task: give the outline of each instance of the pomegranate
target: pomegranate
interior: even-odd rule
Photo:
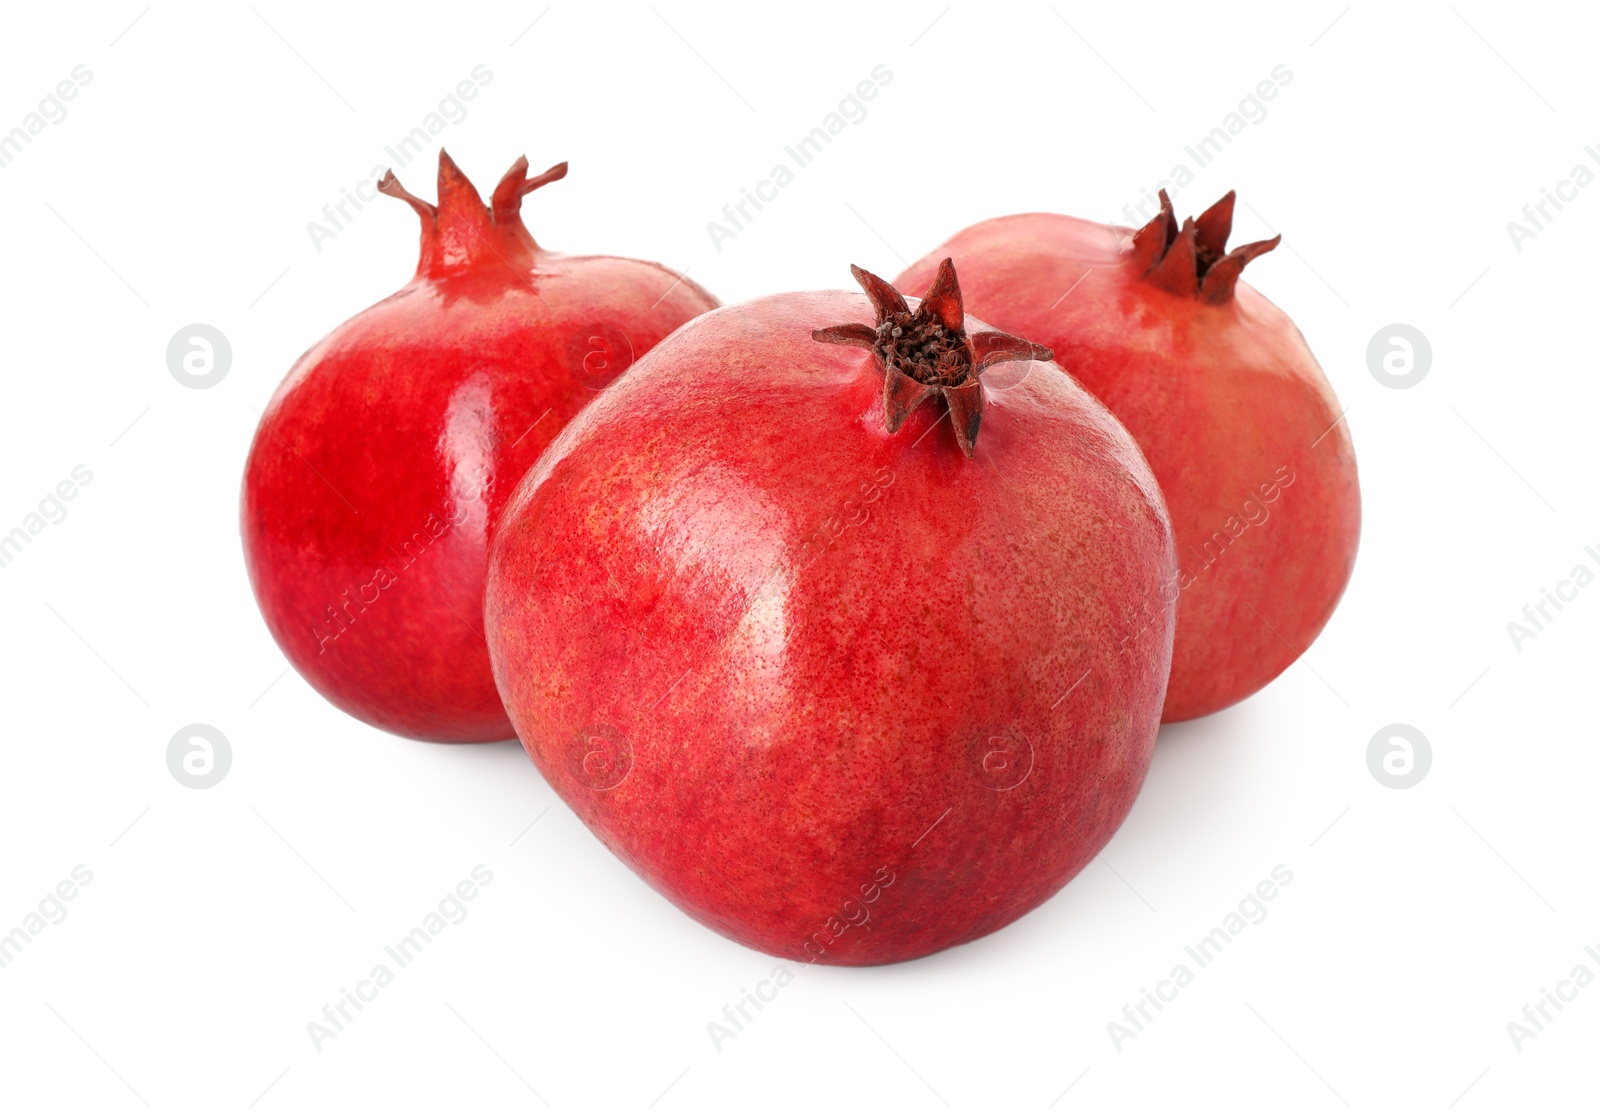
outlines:
[[[414,279],[397,293],[345,322],[300,358],[265,410],[249,454],[243,485],[242,530],[247,569],[267,625],[294,667],[327,698],[352,715],[391,732],[440,742],[506,739],[513,733],[494,686],[480,623],[488,536],[513,486],[558,431],[612,378],[679,325],[718,304],[706,291],[657,264],[615,257],[562,255],[539,248],[518,216],[524,195],[567,174],[565,162],[531,178],[521,157],[499,183],[488,206],[446,153],[440,150],[437,207],[409,194],[389,172],[378,189],[411,205],[422,219],[420,260]]]
[[[965,317],[954,270],[947,260],[915,309],[882,279],[855,269],[866,296],[838,291],[782,294],[707,314],[667,339],[569,426],[517,487],[491,546],[485,619],[495,676],[521,740],[552,786],[604,843],[665,896],[706,925],[752,948],[800,960],[857,966],[911,959],[994,932],[1047,899],[1094,857],[1128,812],[1151,758],[1169,663],[1174,608],[1159,592],[1176,574],[1170,532],[1158,486],[1128,433],[1038,347]]]
[[[901,285],[926,279],[946,255],[960,261],[972,311],[999,327],[1051,346],[1062,366],[1120,419],[1142,448],[1166,497],[1179,552],[1178,622],[1164,716],[1167,722],[1199,717],[1229,706],[1264,687],[1302,654],[1327,623],[1351,575],[1358,542],[1360,511],[1355,458],[1339,404],[1299,330],[1284,313],[1238,278],[1246,263],[1277,245],[1279,237],[1226,250],[1234,209],[1233,191],[1180,228],[1164,190],[1159,214],[1137,232],[1054,214],[1025,214],[981,222],[957,234],[901,276]]]

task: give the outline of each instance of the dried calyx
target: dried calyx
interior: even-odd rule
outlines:
[[[1018,360],[1050,361],[1054,356],[1048,348],[995,330],[967,335],[961,295],[951,258],[941,262],[935,280],[914,312],[892,284],[854,265],[850,270],[872,303],[877,319],[875,324],[854,323],[813,330],[813,338],[821,342],[850,345],[869,349],[877,356],[884,373],[885,418],[888,431],[896,432],[915,408],[937,395],[945,400],[959,445],[969,459],[973,456],[982,416],[984,393],[979,377],[984,370],[997,363]]]
[[[476,189],[442,147],[439,154],[437,206],[407,191],[389,169],[376,187],[383,193],[407,202],[421,217],[422,231],[418,275],[435,276],[475,264],[500,262],[513,268],[529,265],[539,248],[519,217],[522,198],[537,188],[565,177],[569,166],[565,161],[529,178],[527,158],[519,157],[498,184],[487,207]]]
[[[1252,259],[1278,246],[1282,235],[1239,246],[1230,252],[1225,249],[1233,218],[1235,191],[1230,191],[1197,218],[1187,218],[1179,228],[1166,190],[1159,191],[1161,207],[1159,214],[1134,234],[1130,251],[1132,262],[1147,282],[1178,296],[1194,297],[1213,306],[1229,303],[1242,270]]]

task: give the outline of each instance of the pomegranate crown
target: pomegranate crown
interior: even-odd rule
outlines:
[[[529,265],[540,249],[520,218],[521,199],[534,190],[565,177],[569,167],[565,161],[529,178],[527,157],[519,157],[496,186],[488,205],[443,147],[439,153],[437,205],[422,200],[403,187],[390,169],[376,186],[384,194],[405,201],[418,213],[422,223],[421,246],[417,275],[435,276],[497,259],[512,268]]]
[[[938,394],[945,401],[960,448],[969,459],[974,455],[984,404],[984,391],[979,376],[993,364],[1018,360],[1050,361],[1054,355],[1049,348],[994,330],[967,335],[961,292],[951,258],[941,261],[934,282],[914,312],[892,284],[852,264],[851,272],[870,300],[877,318],[875,325],[852,323],[813,330],[814,341],[855,346],[872,350],[883,370],[885,418],[888,432],[895,433],[914,409]]]
[[[1236,193],[1231,190],[1197,218],[1186,218],[1180,229],[1165,189],[1159,191],[1160,213],[1133,234],[1130,258],[1144,280],[1174,295],[1196,298],[1211,305],[1222,305],[1232,300],[1241,271],[1252,259],[1277,247],[1282,236],[1242,245],[1229,252],[1225,244],[1231,232]]]

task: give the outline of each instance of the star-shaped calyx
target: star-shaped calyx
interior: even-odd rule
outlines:
[[[1054,355],[1049,348],[994,330],[967,335],[962,298],[951,258],[942,260],[933,284],[914,312],[892,284],[852,264],[851,272],[868,297],[878,318],[875,325],[854,323],[813,330],[814,341],[863,347],[875,353],[884,373],[885,416],[888,432],[895,433],[913,410],[936,395],[945,400],[960,447],[968,458],[973,457],[984,405],[984,391],[979,376],[996,363],[1019,360],[1050,361]]]
[[[1230,191],[1197,218],[1188,218],[1179,226],[1166,190],[1159,191],[1161,209],[1157,216],[1134,233],[1130,251],[1132,262],[1147,282],[1176,295],[1196,298],[1211,305],[1223,305],[1232,300],[1241,271],[1252,259],[1277,247],[1282,235],[1226,250],[1226,242],[1231,231],[1236,192]]]

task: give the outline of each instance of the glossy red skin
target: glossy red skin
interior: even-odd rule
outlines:
[[[506,498],[540,452],[605,383],[606,340],[587,342],[597,325],[620,329],[640,355],[685,321],[718,304],[709,294],[656,264],[610,257],[560,255],[537,249],[518,223],[520,236],[418,276],[402,290],[346,322],[302,356],[268,405],[251,449],[244,479],[242,530],[250,579],[267,625],[295,668],[324,696],[351,715],[396,734],[437,741],[487,741],[514,735],[495,688],[480,625],[488,539]]]
[[[882,370],[873,352],[812,341],[813,328],[874,319],[865,296],[828,292],[777,296],[708,314],[668,339],[573,423],[521,483],[491,548],[486,624],[497,679],[522,742],[555,790],[616,854],[692,917],[751,948],[799,960],[858,966],[912,959],[994,932],[1054,894],[1100,850],[1127,813],[1150,762],[1169,662],[1172,610],[1157,594],[1174,569],[1169,528],[1157,486],[1127,432],[1052,363],[1010,363],[984,373],[988,401],[974,459],[965,459],[941,404],[923,404],[894,435],[885,431]]]
[[[1053,214],[1024,214],[979,223],[959,233],[901,275],[896,285],[915,287],[932,276],[940,259],[954,257],[968,309],[1001,329],[1051,347],[1059,363],[1117,416],[1137,440],[1162,487],[1176,536],[1180,570],[1178,621],[1164,720],[1181,721],[1216,712],[1260,690],[1298,658],[1323,629],[1350,579],[1359,539],[1360,502],[1354,453],[1337,399],[1298,329],[1282,311],[1242,281],[1230,302],[1217,306],[1168,293],[1142,281],[1118,246],[1132,231]]]

